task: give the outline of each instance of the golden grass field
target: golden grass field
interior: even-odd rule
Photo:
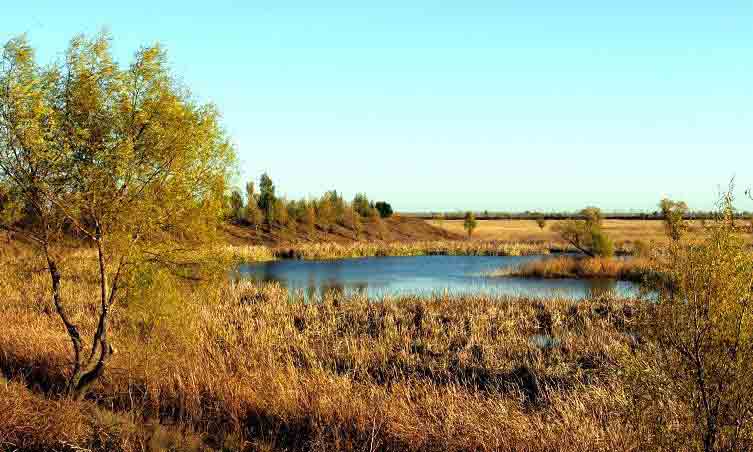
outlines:
[[[13,450],[73,450],[77,447],[100,450],[226,450],[299,451],[592,450],[595,443],[608,450],[639,445],[642,438],[627,423],[627,392],[616,371],[619,358],[632,347],[629,330],[635,302],[603,299],[582,302],[483,297],[396,298],[379,304],[362,297],[340,299],[335,294],[317,303],[290,302],[287,291],[279,286],[220,280],[200,285],[170,282],[153,273],[151,288],[133,288],[113,313],[111,333],[116,352],[105,375],[84,402],[64,401],[57,396],[68,370],[69,342],[57,316],[50,310],[46,274],[35,271],[34,261],[8,255],[0,263],[5,276],[0,282],[0,291],[5,297],[0,316],[5,331],[0,337],[0,368],[10,383],[0,383],[0,444]],[[68,259],[62,292],[70,314],[88,338],[94,328],[97,287],[92,252],[78,251]],[[537,335],[557,336],[558,344],[539,344]]]
[[[474,231],[473,238],[479,240],[530,241],[540,241],[556,242],[561,239],[556,232],[552,231],[552,225],[557,222],[553,220],[548,220],[544,229],[540,228],[534,220],[477,220],[478,228]],[[641,240],[647,242],[666,242],[666,237],[663,220],[616,220],[608,219],[603,221],[603,230],[616,242]],[[427,220],[431,224],[459,234],[464,234],[463,220]],[[696,228],[700,228],[700,224],[696,225],[691,222],[690,227],[691,235]]]

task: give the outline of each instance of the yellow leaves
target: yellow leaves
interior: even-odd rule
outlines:
[[[13,111],[14,123],[6,129],[14,133],[0,139],[25,150],[35,165],[54,165],[60,172],[49,180],[39,182],[57,203],[68,206],[68,211],[109,223],[108,230],[129,234],[133,230],[187,231],[218,220],[222,207],[222,198],[236,156],[219,124],[216,107],[194,103],[186,88],[177,83],[168,71],[163,50],[159,45],[143,48],[137,52],[134,63],[123,71],[111,60],[109,35],[102,33],[90,39],[80,35],[72,39],[63,64],[50,68],[40,68],[29,59],[34,54],[23,38],[12,41],[5,46],[3,67],[14,68],[0,73],[0,79],[10,82],[0,101]],[[13,153],[0,155],[0,159],[14,159]],[[90,222],[75,218],[78,223],[85,225]],[[18,61],[28,61],[20,70]],[[68,185],[51,188],[60,183]]]

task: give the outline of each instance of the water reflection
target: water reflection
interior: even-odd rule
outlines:
[[[381,257],[320,261],[285,260],[243,265],[238,269],[239,276],[259,281],[275,281],[286,287],[292,292],[301,293],[310,299],[333,291],[341,295],[359,293],[378,298],[388,295],[414,295],[483,293],[497,295],[516,295],[542,297],[558,296],[578,299],[612,294],[622,296],[638,296],[638,286],[628,282],[609,280],[540,279],[523,278],[487,277],[483,275],[492,271],[507,267],[514,267],[533,260],[550,258],[546,256],[521,256],[509,257],[487,256],[414,256],[410,257]]]

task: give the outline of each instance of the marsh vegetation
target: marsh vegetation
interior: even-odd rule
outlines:
[[[523,233],[537,238],[490,240],[484,222],[471,213],[457,224],[442,220],[441,227],[460,228],[469,238],[395,219],[390,204],[359,194],[348,202],[334,189],[315,199],[289,201],[279,197],[268,173],[242,191],[233,188],[235,154],[214,107],[197,102],[170,71],[160,46],[139,49],[128,68],[113,62],[107,35],[75,38],[61,63],[39,66],[25,37],[12,40],[4,47],[0,77],[0,225],[9,234],[0,251],[0,449],[18,451],[130,451],[153,450],[368,451],[633,450],[751,450],[753,446],[753,262],[746,231],[736,222],[731,188],[714,219],[696,226],[686,223],[684,202],[661,201],[664,221],[648,228],[662,240],[616,234],[597,208],[587,208],[571,218],[526,223]],[[580,252],[579,257],[560,257],[522,265],[507,274],[585,278],[606,276],[640,281],[655,295],[649,302],[612,293],[591,294],[577,301],[564,297],[531,298],[474,293],[393,294],[383,298],[332,290],[306,297],[275,283],[228,278],[238,264],[293,258],[305,260],[382,256],[478,256],[479,261],[500,256],[544,255],[554,250]],[[282,230],[291,239],[228,245],[228,227],[279,238]],[[406,238],[400,227],[423,227],[434,240],[386,240],[391,234]],[[318,243],[318,234],[348,238],[339,242]],[[630,260],[616,260],[612,254],[633,254]]]

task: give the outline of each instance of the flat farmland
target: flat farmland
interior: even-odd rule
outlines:
[[[480,240],[527,241],[548,241],[557,242],[561,240],[559,235],[551,228],[558,220],[548,220],[544,228],[540,228],[534,220],[477,220],[477,226],[472,238]],[[660,242],[666,240],[663,220],[628,220],[606,219],[603,224],[604,231],[616,242],[623,242],[640,240],[647,242]],[[445,229],[450,232],[461,234],[465,233],[462,220],[426,220],[432,225]],[[689,234],[697,234],[702,227],[699,221],[689,221]]]

